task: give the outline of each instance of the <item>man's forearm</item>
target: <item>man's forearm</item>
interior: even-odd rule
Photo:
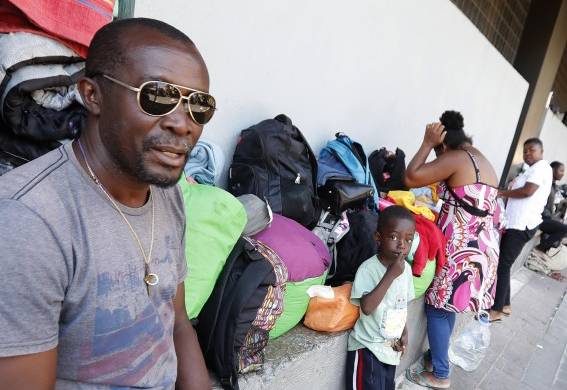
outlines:
[[[532,193],[535,192],[531,190],[531,188],[522,187],[517,189],[511,190],[501,190],[499,191],[499,195],[507,198],[511,198],[520,199],[529,197],[534,194]]]
[[[178,364],[176,387],[179,390],[194,390],[211,389],[211,385],[208,373],[198,341],[196,333],[188,319],[175,326],[174,332],[174,341]]]

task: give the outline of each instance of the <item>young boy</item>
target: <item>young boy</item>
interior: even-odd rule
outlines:
[[[381,213],[375,237],[379,245],[378,254],[365,261],[357,271],[351,293],[351,301],[360,307],[361,312],[348,340],[346,389],[394,390],[395,368],[406,348],[408,340],[406,324],[408,302],[414,298],[413,282],[411,268],[405,259],[411,247],[415,229],[415,220],[408,210],[400,206],[390,206]]]

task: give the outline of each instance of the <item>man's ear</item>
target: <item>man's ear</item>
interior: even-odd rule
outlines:
[[[78,89],[85,107],[91,114],[95,115],[99,115],[101,110],[102,96],[100,87],[94,79],[86,77],[81,77],[78,82]]]

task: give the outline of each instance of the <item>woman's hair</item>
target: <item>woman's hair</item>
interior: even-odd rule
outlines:
[[[458,149],[462,144],[467,143],[472,144],[472,138],[466,134],[463,129],[464,127],[464,121],[463,117],[460,112],[449,110],[443,113],[440,118],[440,121],[443,125],[446,131],[446,135],[444,140],[444,144],[446,144],[449,149]]]
[[[564,165],[564,164],[558,161],[553,161],[550,165],[552,168],[553,169],[559,168],[560,167]]]

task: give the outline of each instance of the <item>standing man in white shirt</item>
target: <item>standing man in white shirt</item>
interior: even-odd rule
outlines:
[[[543,159],[543,144],[539,138],[530,138],[524,142],[523,159],[529,168],[516,177],[510,184],[508,190],[499,190],[499,196],[508,198],[506,213],[508,223],[500,243],[500,255],[497,274],[497,286],[494,303],[490,315],[491,321],[501,320],[502,316],[511,314],[510,297],[510,269],[526,243],[534,236],[542,220],[541,214],[546,204],[552,182],[552,170],[548,162]]]

